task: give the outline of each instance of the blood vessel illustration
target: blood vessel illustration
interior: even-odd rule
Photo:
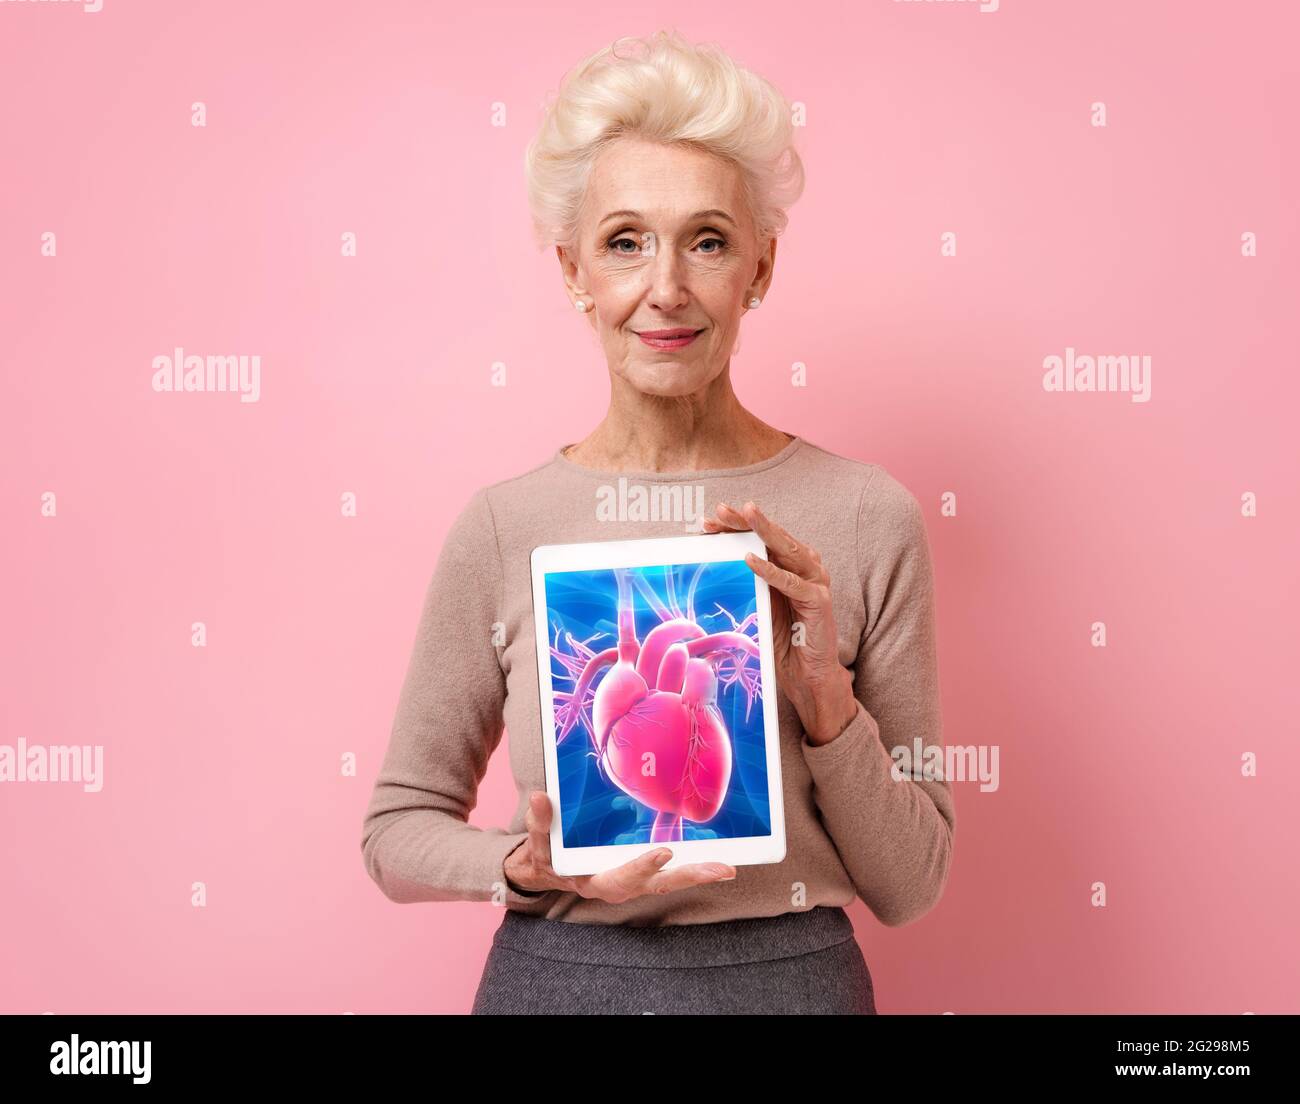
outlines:
[[[719,604],[716,612],[732,622],[729,631],[708,632],[695,622],[694,597],[704,563],[691,576],[684,613],[678,604],[672,566],[664,569],[666,604],[636,568],[616,569],[618,645],[599,652],[565,634],[573,653],[560,650],[558,628],[550,651],[573,683],[572,691],[556,691],[556,741],[562,743],[581,722],[588,732],[600,772],[627,795],[656,812],[650,838],[653,843],[683,840],[683,820],[703,825],[716,816],[726,796],[733,766],[732,740],[717,704],[719,688],[737,685],[746,693],[746,717],[761,692],[756,612],[739,622]],[[661,621],[639,643],[635,629],[634,585]]]

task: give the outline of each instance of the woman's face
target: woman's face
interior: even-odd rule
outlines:
[[[588,316],[600,339],[611,371],[642,392],[665,397],[685,395],[701,390],[726,368],[737,339],[741,318],[752,295],[764,298],[771,279],[777,239],[760,244],[743,197],[739,170],[732,164],[691,147],[662,145],[630,136],[618,139],[602,150],[593,167],[578,229],[576,256],[556,247],[571,298],[589,303]],[[657,342],[641,335],[680,329],[699,332],[687,341]]]

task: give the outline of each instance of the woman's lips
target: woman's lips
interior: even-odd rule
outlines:
[[[638,332],[638,336],[645,344],[658,349],[674,349],[684,347],[690,344],[702,330],[683,328],[670,329]]]

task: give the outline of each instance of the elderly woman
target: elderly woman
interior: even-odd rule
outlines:
[[[364,821],[363,849],[367,872],[393,901],[492,900],[506,908],[476,994],[475,1013],[876,1012],[872,981],[844,907],[858,896],[886,926],[912,923],[935,905],[947,882],[954,827],[953,795],[941,772],[896,772],[891,749],[941,746],[932,566],[922,512],[914,496],[879,464],[844,458],[766,423],[742,406],[733,388],[730,362],[745,315],[767,299],[786,210],[804,186],[788,105],[777,90],[718,51],[662,32],[648,40],[619,40],[569,73],[526,154],[529,198],[540,239],[556,248],[566,293],[603,346],[610,384],[609,411],[587,436],[528,472],[478,490],[451,526],[429,585],[386,756]],[[551,867],[530,579],[530,552],[535,545],[681,534],[684,519],[610,521],[597,517],[597,497],[623,476],[632,484],[702,486],[713,513],[696,521],[696,531],[755,530],[771,557],[750,564],[772,587],[787,855],[781,863],[738,867],[697,862],[669,867],[671,843],[604,874],[561,878]],[[508,829],[471,827],[466,820],[504,726],[519,797]]]

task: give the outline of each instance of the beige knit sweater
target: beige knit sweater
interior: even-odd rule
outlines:
[[[450,527],[429,584],[386,755],[364,819],[362,846],[367,872],[393,901],[495,900],[509,908],[564,921],[642,925],[690,924],[801,911],[817,905],[846,905],[859,895],[881,922],[894,927],[920,918],[941,898],[951,860],[955,819],[950,782],[941,778],[894,779],[888,747],[942,743],[932,565],[922,511],[915,497],[880,465],[842,458],[798,437],[766,461],[736,468],[682,473],[603,472],[585,468],[557,452],[540,467],[477,491]],[[545,789],[529,557],[535,545],[679,535],[691,529],[700,487],[706,516],[720,500],[737,507],[750,500],[821,554],[831,577],[841,662],[853,672],[858,716],[838,738],[820,747],[807,744],[794,706],[777,694],[788,855],[778,864],[739,866],[735,879],[612,905],[561,891],[525,895],[506,888],[502,861],[521,842],[528,792]],[[505,728],[519,798],[508,828],[479,828],[466,823],[490,757]],[[640,521],[636,504],[645,497],[684,504],[680,517]]]

